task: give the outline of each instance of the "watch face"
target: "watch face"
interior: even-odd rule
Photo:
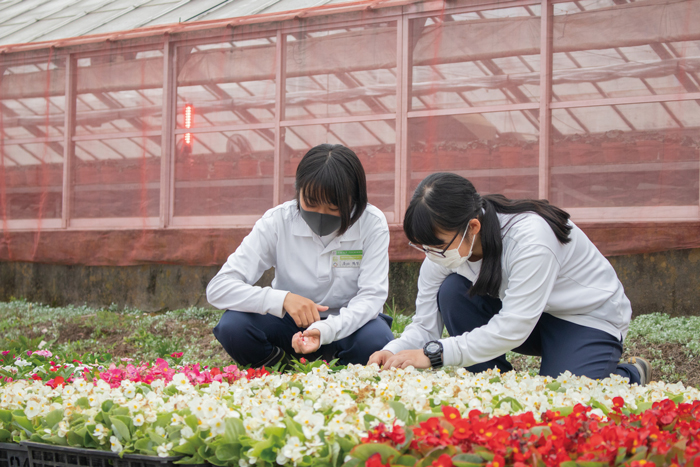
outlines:
[[[426,348],[426,352],[431,354],[434,353],[439,352],[440,348],[440,345],[436,343],[430,343]]]

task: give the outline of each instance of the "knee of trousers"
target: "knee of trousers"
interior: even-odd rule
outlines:
[[[472,286],[472,282],[459,274],[453,273],[446,277],[439,289],[437,296],[438,308],[442,314],[454,312],[464,300],[469,298],[469,291]]]
[[[248,338],[250,326],[252,326],[252,320],[249,313],[227,310],[222,316],[219,322],[213,330],[213,334],[220,343],[225,346],[235,344],[236,346],[245,345]]]

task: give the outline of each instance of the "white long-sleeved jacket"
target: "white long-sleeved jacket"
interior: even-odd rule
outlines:
[[[287,293],[291,292],[307,298],[318,304],[341,309],[339,314],[313,324],[308,328],[321,330],[321,344],[324,345],[348,336],[379,315],[382,310],[388,294],[389,244],[389,231],[385,216],[378,208],[369,204],[360,219],[341,236],[335,238],[326,246],[301,218],[295,201],[289,201],[267,211],[207,286],[207,299],[214,307],[254,313],[271,314],[280,318],[284,316],[283,304]],[[275,267],[275,277],[270,287],[263,288],[252,285],[271,267]]]
[[[389,343],[383,348],[394,353],[404,350],[422,348],[425,343],[432,340],[440,340],[443,345],[443,361],[445,366],[468,366],[490,360],[521,345],[529,336],[542,313],[548,313],[563,320],[604,331],[622,340],[627,332],[632,312],[631,305],[612,266],[580,229],[572,223],[571,241],[563,246],[544,219],[533,212],[515,215],[498,215],[503,234],[502,279],[499,295],[503,308],[485,325],[463,335],[441,339],[443,321],[437,306],[437,293],[444,279],[452,273],[458,273],[475,283],[482,263],[467,261],[456,270],[450,270],[434,263],[426,258],[420,270],[415,317],[400,338]]]

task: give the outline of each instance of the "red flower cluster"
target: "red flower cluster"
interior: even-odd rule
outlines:
[[[388,429],[381,424],[370,432],[362,443],[383,443],[402,450],[402,454],[412,457],[425,466],[453,467],[453,454],[470,454],[481,456],[487,467],[525,467],[531,465],[553,467],[571,461],[578,463],[600,463],[611,466],[624,465],[632,467],[677,466],[684,465],[700,467],[700,401],[676,405],[671,399],[654,403],[651,408],[639,414],[623,412],[624,402],[623,398],[614,398],[612,409],[605,420],[591,413],[591,407],[576,405],[569,415],[548,411],[542,415],[540,422],[536,421],[532,413],[491,417],[474,409],[464,419],[456,408],[443,406],[443,417],[433,417],[412,428],[412,440],[404,446],[406,438],[404,429],[398,426]],[[375,454],[367,460],[367,466],[379,467],[384,465],[380,454]]]

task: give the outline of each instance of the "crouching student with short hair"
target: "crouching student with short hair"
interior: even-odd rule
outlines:
[[[322,144],[313,148],[302,158],[296,171],[296,198],[267,211],[207,286],[207,299],[214,307],[227,310],[212,332],[228,353],[239,365],[272,366],[289,356],[313,360],[338,358],[340,364],[366,364],[371,354],[382,348],[392,339],[391,318],[380,313],[388,295],[389,231],[385,217],[379,209],[368,204],[365,172],[359,159],[353,151],[341,145]],[[253,286],[270,267],[275,267],[275,277],[270,288]]]

